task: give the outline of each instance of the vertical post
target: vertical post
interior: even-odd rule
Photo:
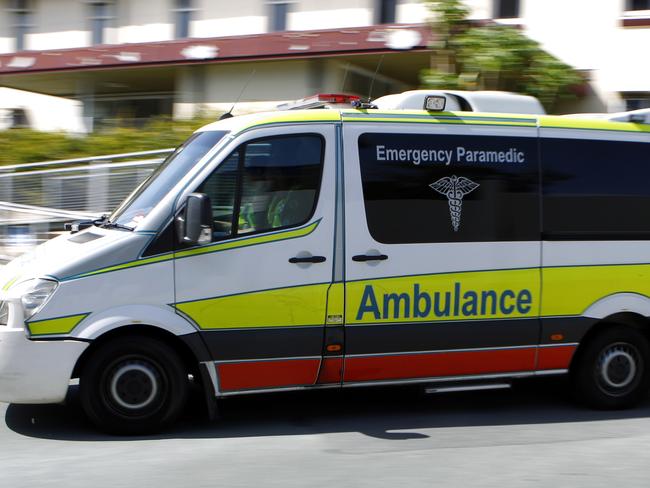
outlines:
[[[86,203],[85,208],[75,210],[86,210],[92,212],[108,212],[110,205],[108,200],[109,188],[109,169],[106,167],[98,167],[110,161],[102,161],[98,162],[91,162],[88,167],[88,180],[86,196]]]
[[[77,99],[82,102],[83,110],[83,125],[86,133],[92,133],[94,129],[95,107],[95,99],[94,86],[91,80],[87,79],[82,79],[77,82]]]
[[[5,169],[0,166],[0,202],[12,202],[13,197],[13,193],[14,181],[13,171]]]

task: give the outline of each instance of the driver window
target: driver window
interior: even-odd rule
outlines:
[[[315,209],[321,179],[324,141],[321,136],[313,134],[298,135],[273,137],[255,140],[242,145],[227,158],[197,190],[210,196],[213,215],[213,240],[301,225],[307,222]]]
[[[234,204],[236,194],[239,162],[241,149],[237,149],[224,161],[220,165],[205,181],[198,189],[199,193],[204,193],[208,195],[211,203],[213,220],[213,240],[217,240],[222,238],[231,236],[233,230],[232,225]]]

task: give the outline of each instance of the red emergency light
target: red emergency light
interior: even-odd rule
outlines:
[[[341,94],[316,94],[299,100],[278,105],[277,109],[284,110],[311,109],[320,108],[328,108],[333,105],[340,106],[352,107],[354,101],[358,102],[361,98],[355,95]]]

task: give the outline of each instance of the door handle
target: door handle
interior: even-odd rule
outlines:
[[[289,259],[289,263],[295,264],[304,263],[321,263],[326,261],[326,257],[322,256],[311,256],[307,257],[293,257]]]
[[[352,257],[352,260],[356,262],[378,261],[383,261],[388,259],[388,256],[384,254],[380,254],[376,255],[356,255]]]

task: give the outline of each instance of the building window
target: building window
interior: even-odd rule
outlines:
[[[650,10],[650,0],[627,0],[626,3],[626,10],[631,11],[646,10]]]
[[[397,0],[378,0],[376,3],[376,18],[377,24],[388,24],[396,22],[396,6]]]
[[[269,29],[271,32],[286,31],[287,29],[287,22],[289,10],[289,3],[285,2],[274,2],[270,4]]]
[[[626,111],[628,111],[650,108],[650,94],[644,94],[640,94],[632,95],[625,97]]]
[[[10,110],[10,128],[29,128],[30,126],[29,119],[26,110],[23,108],[15,108]]]
[[[30,0],[12,0],[9,5],[9,9],[8,10],[13,19],[12,26],[13,33],[15,40],[15,51],[21,51],[25,49],[25,38],[31,26],[31,19],[32,15],[31,4]]]
[[[493,17],[499,19],[520,18],[520,0],[494,0],[494,8]]]
[[[193,11],[192,0],[175,0],[176,9],[174,9],[175,15],[175,36],[177,39],[181,39],[190,37],[190,23]]]
[[[104,1],[90,1],[90,24],[92,40],[92,45],[97,45],[106,43],[105,34],[105,28],[109,26],[109,23],[112,19],[112,2]]]

